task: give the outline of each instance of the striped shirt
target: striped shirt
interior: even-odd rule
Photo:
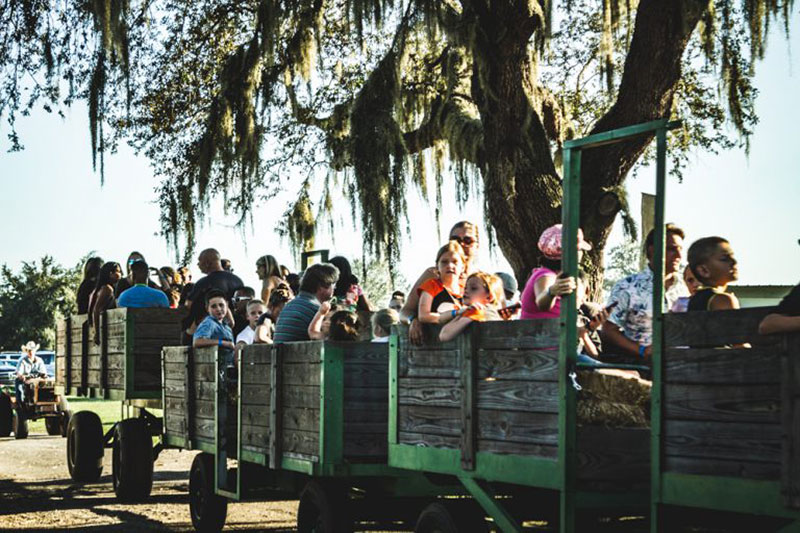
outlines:
[[[287,303],[278,318],[273,339],[274,343],[279,343],[310,340],[308,333],[308,327],[320,307],[320,303],[313,294],[305,291],[301,291],[296,297]]]

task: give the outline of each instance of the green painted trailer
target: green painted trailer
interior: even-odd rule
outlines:
[[[341,531],[354,521],[391,522],[406,523],[418,514],[421,498],[455,491],[452,486],[440,486],[420,474],[395,469],[387,466],[388,345],[366,342],[342,343],[311,341],[273,345],[250,345],[241,350],[235,379],[231,373],[228,356],[215,348],[164,347],[162,358],[164,421],[164,446],[203,451],[194,461],[190,477],[191,515],[196,529],[219,529],[224,524],[228,500],[260,498],[273,499],[300,499],[298,530],[310,531],[315,523],[325,531]]]

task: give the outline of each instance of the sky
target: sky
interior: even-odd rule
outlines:
[[[0,194],[5,208],[0,243],[0,263],[17,270],[23,261],[33,261],[48,253],[63,265],[74,265],[89,251],[122,264],[131,250],[141,251],[152,266],[174,264],[174,255],[159,233],[159,211],[154,190],[157,182],[146,158],[135,155],[127,146],[106,157],[105,184],[92,169],[88,123],[86,108],[76,104],[63,119],[38,110],[16,122],[25,150],[13,153],[0,152]],[[756,86],[759,90],[757,110],[760,120],[752,137],[749,157],[741,150],[693,154],[682,184],[669,178],[667,189],[667,219],[685,228],[687,244],[701,236],[720,235],[729,239],[739,260],[740,284],[796,284],[800,279],[800,156],[796,133],[800,118],[797,96],[800,92],[800,37],[800,13],[793,17],[794,34],[788,42],[775,23],[764,61],[757,64]],[[290,200],[283,195],[255,208],[253,227],[233,228],[234,219],[224,216],[218,200],[197,238],[197,250],[213,246],[232,261],[234,270],[249,286],[258,287],[254,261],[267,252],[294,270],[298,265],[273,229]],[[400,270],[409,282],[434,261],[435,253],[450,226],[459,219],[482,221],[481,202],[476,198],[461,209],[446,195],[437,229],[432,206],[411,191],[409,201],[410,233],[405,236],[401,254]],[[351,258],[361,257],[362,239],[345,211],[338,219],[335,237],[324,233],[317,238],[317,246]],[[646,169],[627,181],[632,213],[638,214],[641,192],[654,193],[654,170]],[[486,270],[510,270],[501,253],[483,249],[479,266]],[[607,249],[624,239],[618,223]],[[0,149],[7,147],[5,121],[0,126]],[[192,264],[196,279],[200,274]]]

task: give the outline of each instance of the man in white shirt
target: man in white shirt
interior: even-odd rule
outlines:
[[[30,377],[41,375],[47,376],[47,371],[44,362],[40,357],[36,356],[36,352],[41,346],[33,341],[29,341],[27,344],[22,346],[21,349],[24,355],[19,360],[16,371],[15,392],[17,404],[21,405],[24,400],[24,385]]]

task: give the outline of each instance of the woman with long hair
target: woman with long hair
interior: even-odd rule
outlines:
[[[83,270],[83,278],[79,286],[76,297],[77,309],[78,314],[84,314],[88,313],[90,296],[96,285],[98,275],[103,264],[102,258],[98,257],[91,257],[85,262]]]
[[[264,255],[257,260],[256,265],[257,269],[256,273],[261,281],[262,279],[261,300],[265,302],[269,302],[271,293],[277,287],[282,284],[288,285],[283,277],[280,266],[276,259],[271,255]]]
[[[91,294],[89,302],[89,319],[94,328],[94,340],[95,344],[100,344],[99,329],[99,325],[100,317],[105,310],[116,308],[116,300],[114,294],[114,288],[117,283],[122,277],[122,271],[119,263],[113,262],[106,262],[101,268],[98,274],[94,291]]]
[[[339,277],[335,287],[333,295],[336,299],[337,305],[341,306],[348,307],[352,310],[363,311],[371,311],[371,306],[367,298],[359,284],[359,280],[352,272],[352,268],[348,260],[342,256],[335,256],[328,261],[339,269]]]

